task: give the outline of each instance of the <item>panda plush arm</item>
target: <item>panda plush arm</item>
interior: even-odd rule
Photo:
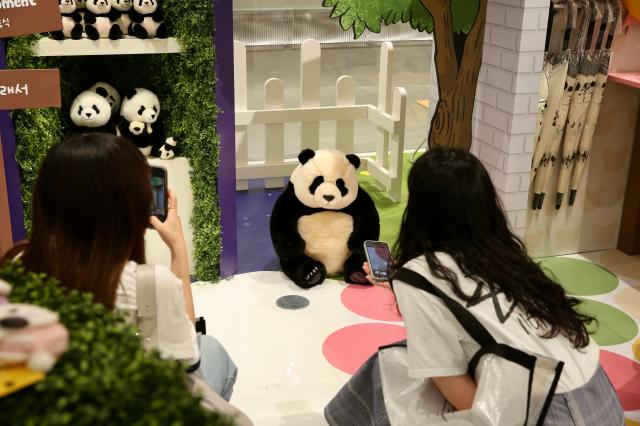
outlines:
[[[87,10],[84,13],[84,22],[88,24],[95,24],[97,20],[96,21],[96,16],[91,11]]]
[[[305,214],[309,214],[313,210],[303,205],[298,199],[295,194],[293,184],[289,183],[281,196],[277,199],[272,212],[270,222],[270,231],[275,251],[279,258],[286,260],[290,260],[304,254],[305,242],[300,235],[297,228],[298,218]]]
[[[140,13],[133,9],[131,9],[129,13],[130,18],[132,22],[140,24],[141,23],[144,21],[144,15],[140,14]]]
[[[356,200],[345,209],[345,213],[350,214],[353,218],[354,223],[352,232],[347,243],[349,250],[353,253],[364,255],[364,242],[367,240],[378,240],[380,228],[379,216],[374,202],[366,191],[359,188]]]
[[[113,8],[112,8],[110,12],[108,13],[108,17],[111,22],[115,22],[116,21],[121,17],[122,13],[122,12],[119,11]]]
[[[159,7],[158,7],[154,13],[152,15],[152,20],[157,23],[162,22],[163,22],[164,18],[163,13]]]
[[[79,23],[81,23],[83,19],[82,15],[77,11],[75,11],[70,15],[74,22]]]

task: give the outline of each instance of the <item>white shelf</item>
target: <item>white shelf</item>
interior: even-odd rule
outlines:
[[[85,38],[77,40],[68,39],[62,40],[55,40],[48,38],[43,38],[37,41],[32,47],[35,56],[83,56],[106,55],[147,54],[158,54],[181,53],[181,48],[176,38],[156,39],[140,39],[126,35],[123,39],[115,40],[106,39],[92,40]]]

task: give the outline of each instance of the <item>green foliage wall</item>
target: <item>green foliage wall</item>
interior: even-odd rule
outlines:
[[[71,425],[75,426],[114,425],[207,425],[231,426],[231,421],[203,408],[184,386],[185,374],[183,367],[176,362],[161,360],[156,353],[148,353],[143,350],[133,328],[101,305],[93,303],[90,294],[64,290],[53,281],[40,274],[28,273],[14,263],[0,267],[0,277],[14,285],[9,299],[13,303],[30,303],[59,312],[61,322],[70,332],[70,341],[68,349],[45,379],[37,384],[0,399],[1,424],[12,425]]]
[[[77,94],[99,81],[109,82],[122,92],[127,88],[142,87],[155,91],[160,99],[162,107],[161,116],[168,136],[176,137],[183,155],[189,158],[193,170],[191,180],[194,202],[192,221],[194,232],[194,252],[197,278],[204,280],[217,279],[220,250],[220,215],[217,202],[217,169],[219,140],[216,132],[215,75],[213,40],[213,12],[210,0],[191,0],[187,1],[164,1],[162,5],[170,34],[178,39],[182,48],[182,54],[93,56],[40,58],[32,56],[31,45],[39,36],[18,37],[9,41],[7,51],[9,68],[61,68],[62,108],[20,110],[13,113],[17,148],[16,157],[22,173],[22,192],[27,228],[30,223],[32,189],[41,161],[50,147],[55,144],[67,133],[69,126],[68,110],[73,99]]]

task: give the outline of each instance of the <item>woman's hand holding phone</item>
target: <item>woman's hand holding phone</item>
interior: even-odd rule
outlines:
[[[180,218],[177,211],[177,199],[174,193],[169,190],[168,197],[167,217],[164,222],[159,219],[155,216],[150,216],[150,224],[158,233],[161,238],[173,253],[177,251],[186,250],[186,245],[184,237]]]
[[[372,284],[376,286],[391,290],[391,286],[389,282],[387,281],[378,281],[373,278],[371,274],[371,270],[368,262],[364,262],[363,267],[363,269],[366,275],[366,279]]]

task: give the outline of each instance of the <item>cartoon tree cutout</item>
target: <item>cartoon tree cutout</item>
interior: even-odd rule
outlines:
[[[380,32],[382,23],[387,25],[399,22],[410,23],[412,28],[434,34],[435,58],[439,97],[432,120],[428,139],[429,147],[448,146],[462,148],[469,151],[472,139],[472,118],[477,82],[482,59],[482,54],[487,5],[487,0],[323,0],[323,6],[333,8],[331,18],[340,18],[340,24],[345,31],[352,27],[356,39],[367,29],[376,33]]]

